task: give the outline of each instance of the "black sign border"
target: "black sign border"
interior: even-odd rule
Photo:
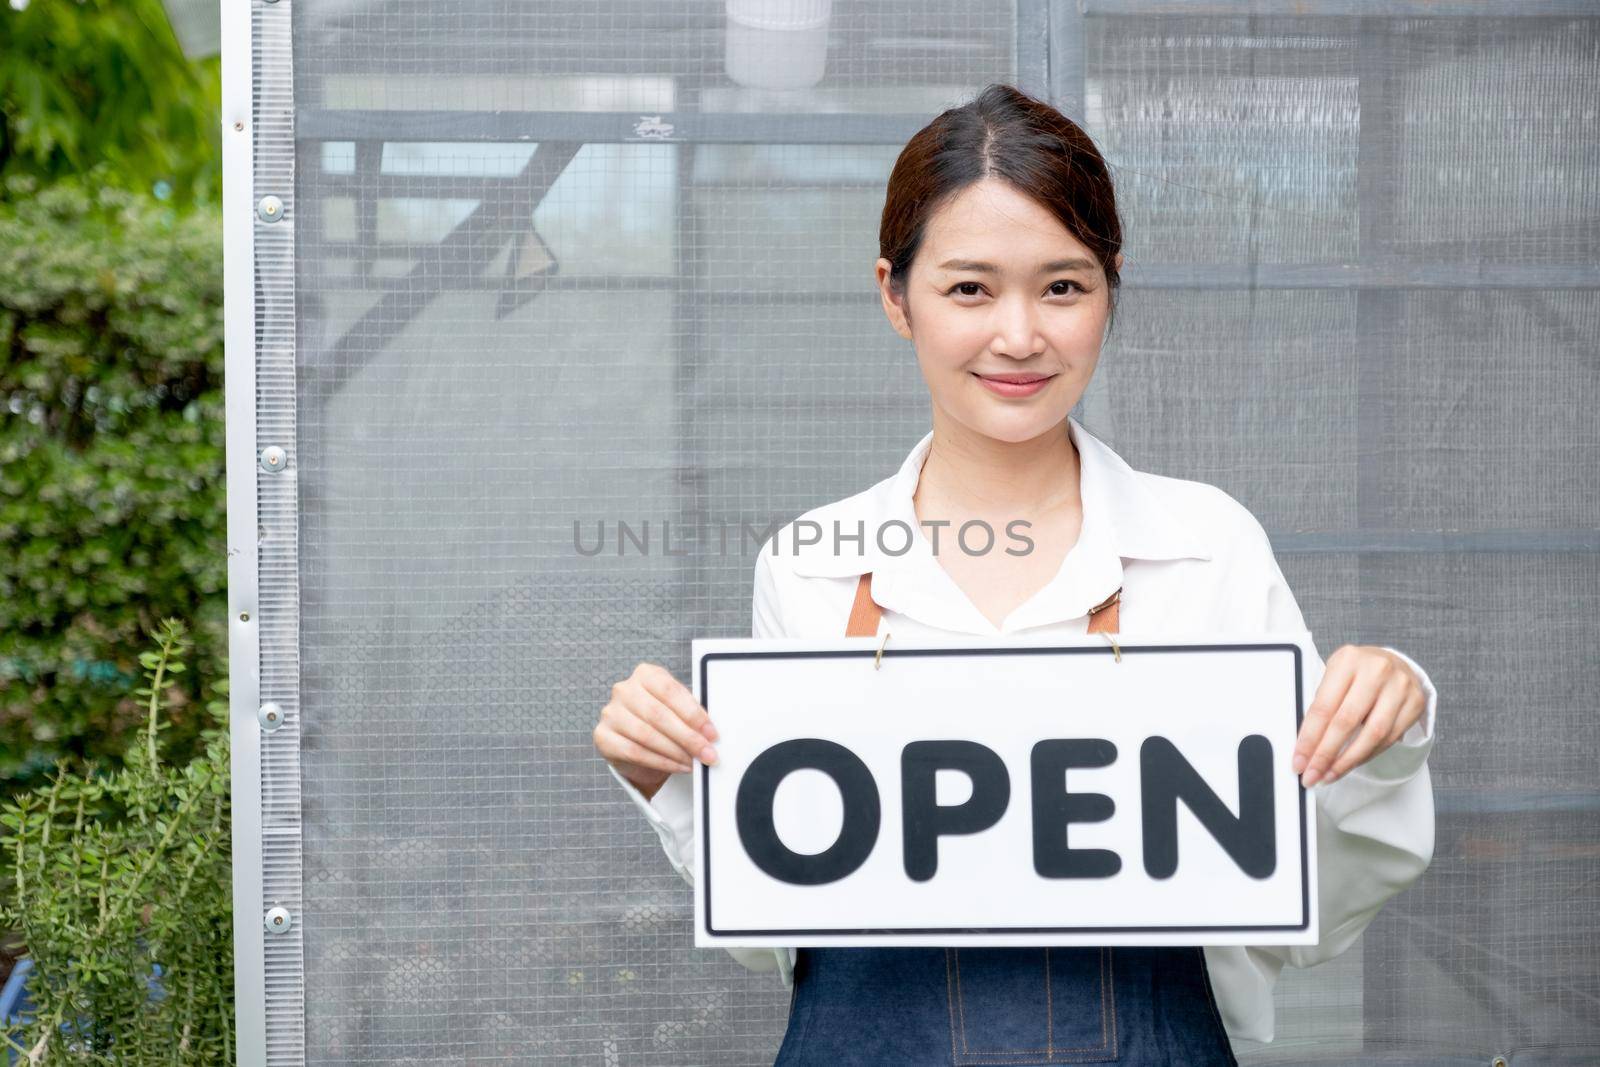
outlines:
[[[834,936],[1022,934],[1294,932],[1308,929],[1311,921],[1309,872],[1307,791],[1303,784],[1298,787],[1301,828],[1300,859],[1302,918],[1298,924],[1202,926],[1080,926],[978,927],[717,929],[712,922],[709,833],[704,832],[696,847],[704,850],[703,904],[708,934],[723,936]],[[1304,702],[1301,647],[1296,643],[1145,645],[1118,642],[1121,655],[1148,653],[1289,651],[1294,663],[1296,736],[1304,721]],[[884,659],[924,656],[977,655],[1112,655],[1116,650],[1108,646],[1020,646],[882,649]],[[710,714],[709,667],[713,661],[746,659],[875,658],[879,653],[877,649],[714,652],[703,655],[700,665],[700,703]],[[709,766],[701,762],[702,828],[709,830]]]

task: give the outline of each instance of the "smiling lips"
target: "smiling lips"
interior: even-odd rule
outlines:
[[[1032,395],[1042,390],[1046,384],[1055,376],[1035,373],[1004,373],[991,375],[975,374],[979,381],[992,392],[1005,397],[1022,397]]]

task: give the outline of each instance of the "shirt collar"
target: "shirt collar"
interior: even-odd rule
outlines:
[[[1087,628],[1087,612],[1122,586],[1122,559],[1211,559],[1210,553],[1134,470],[1119,456],[1069,415],[1068,431],[1079,452],[1083,519],[1079,537],[1050,582],[996,626],[978,610],[940,564],[924,531],[919,528],[912,499],[934,434],[930,430],[908,453],[897,472],[865,491],[800,516],[816,524],[803,534],[814,543],[779,548],[792,554],[791,567],[800,575],[847,577],[873,571],[873,599],[887,609],[906,614],[937,627],[958,632],[992,635],[1081,618]],[[958,551],[954,529],[939,528],[940,552]],[[996,551],[1011,543],[1006,530],[995,530]]]

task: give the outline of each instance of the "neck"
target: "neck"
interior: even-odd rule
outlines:
[[[935,409],[933,435],[914,496],[919,519],[969,515],[1003,519],[1028,518],[1064,507],[1081,508],[1079,457],[1065,420],[1031,440],[1017,442],[1001,441],[971,430]]]

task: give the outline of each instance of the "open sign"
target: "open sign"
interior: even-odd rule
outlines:
[[[1098,635],[1078,643],[966,638],[885,649],[881,669],[874,669],[875,640],[695,640],[695,692],[719,726],[718,765],[695,769],[697,945],[1309,944],[1317,942],[1312,805],[1289,764],[1312,678],[1305,678],[1310,634],[1122,642],[1120,662]]]

